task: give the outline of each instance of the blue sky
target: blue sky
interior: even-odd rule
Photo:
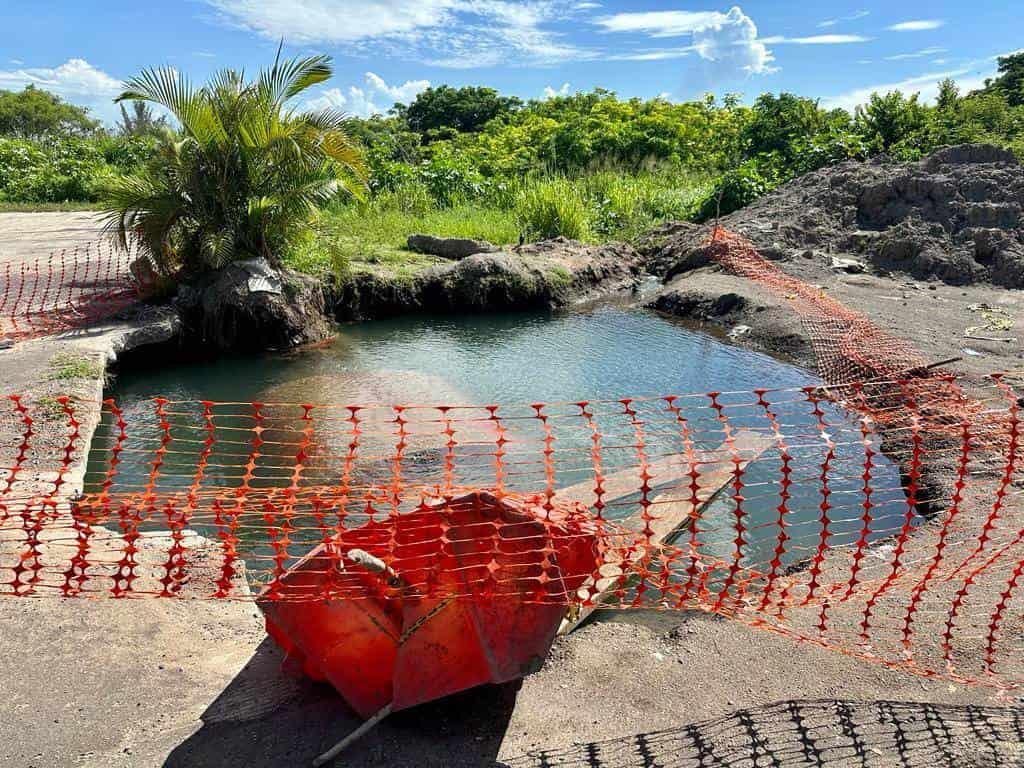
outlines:
[[[995,57],[1024,47],[1019,13],[1008,0],[943,2],[856,0],[847,3],[745,2],[741,5],[653,0],[274,0],[5,0],[0,5],[0,88],[20,88],[32,81],[92,110],[109,122],[117,115],[111,101],[123,79],[150,65],[172,65],[200,80],[224,65],[254,70],[271,59],[281,37],[289,54],[324,52],[335,57],[336,76],[310,97],[317,104],[331,103],[359,116],[388,109],[395,100],[407,102],[429,84],[482,84],[528,99],[602,86],[627,96],[691,99],[705,92],[741,91],[748,102],[760,92],[788,90],[821,98],[825,105],[851,108],[874,90],[920,91],[928,99],[937,81],[949,75],[970,89],[995,71]]]

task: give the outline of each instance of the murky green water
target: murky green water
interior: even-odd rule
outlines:
[[[353,373],[406,372],[444,382],[448,394],[457,394],[468,403],[523,403],[685,393],[799,386],[817,381],[813,374],[760,354],[729,345],[651,312],[605,305],[591,310],[561,314],[521,313],[482,316],[401,318],[346,326],[333,346],[284,358],[276,356],[197,363],[119,374],[110,391],[124,401],[161,395],[172,399],[271,400],[287,393],[289,401],[329,402],[330,388],[282,387],[290,382],[314,376],[339,376]],[[344,382],[338,380],[337,392],[345,392]]]
[[[264,406],[260,413],[276,413],[281,431],[267,433],[253,484],[278,488],[296,481],[292,466],[297,452],[314,454],[303,469],[300,485],[337,483],[343,475],[351,412],[322,404],[498,404],[510,439],[505,480],[513,490],[538,491],[549,481],[543,459],[544,428],[552,429],[557,487],[592,479],[590,433],[576,401],[610,400],[592,407],[600,430],[605,471],[637,465],[637,424],[649,459],[673,455],[685,450],[685,438],[671,401],[655,400],[624,407],[616,399],[718,391],[732,428],[773,434],[769,416],[750,390],[795,388],[817,383],[812,373],[724,342],[647,311],[612,304],[560,314],[524,313],[483,316],[403,318],[344,327],[334,345],[293,355],[220,360],[120,372],[110,389],[131,424],[114,489],[141,490],[150,482],[163,489],[183,491],[196,481],[196,465],[206,434],[200,401],[232,402],[216,411],[213,450],[202,478],[203,487],[236,487],[247,459],[254,403],[314,403],[315,433],[304,447],[300,406]],[[811,555],[818,540],[821,497],[820,466],[825,457],[822,427],[803,393],[792,391],[766,396],[790,447],[794,472],[788,503],[794,541],[785,559],[789,562]],[[825,429],[839,445],[831,462],[832,544],[852,543],[860,535],[864,452],[856,423],[838,408],[823,406]],[[782,453],[775,443],[744,474],[750,561],[766,562],[776,544]],[[495,443],[486,412],[478,409],[456,419],[459,447],[453,451],[456,484],[494,486]],[[351,476],[368,483],[390,482],[395,448],[394,413],[384,408],[386,418],[365,429],[361,461],[349,468]],[[873,477],[875,516],[870,538],[886,535],[899,528],[906,511],[895,468],[879,457]],[[711,398],[699,396],[676,401],[698,448],[720,448],[726,435]],[[725,558],[733,547],[735,502],[725,492],[706,512],[705,547]],[[444,471],[444,441],[423,447],[410,440],[401,480],[436,484]],[[109,412],[95,439],[88,481],[95,491],[103,482],[118,432]],[[153,481],[152,451],[160,445],[161,432],[152,397],[169,398],[171,448]],[[636,494],[607,516],[624,516],[636,510]],[[545,409],[550,421],[539,420],[529,403],[562,403]],[[438,415],[434,409],[428,423],[438,431]]]

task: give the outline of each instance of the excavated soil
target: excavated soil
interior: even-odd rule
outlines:
[[[722,227],[747,237],[766,258],[778,263],[781,268],[869,317],[880,327],[913,343],[931,361],[963,357],[953,369],[976,375],[1018,367],[1021,355],[1019,317],[1024,279],[1024,170],[1010,153],[986,145],[966,145],[942,150],[918,163],[849,162],[806,175],[719,221]],[[750,327],[732,334],[739,341],[813,366],[808,338],[790,299],[769,293],[752,281],[730,275],[709,263],[705,243],[713,227],[672,222],[651,233],[641,247],[650,269],[667,281],[652,307],[735,332],[737,325]]]

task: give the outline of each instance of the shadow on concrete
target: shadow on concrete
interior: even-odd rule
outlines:
[[[961,706],[882,701],[864,702],[832,700],[789,701],[752,709],[744,709],[721,718],[672,729],[605,741],[585,743],[565,749],[535,751],[497,763],[504,768],[662,768],[691,766],[705,768],[786,768],[858,766],[862,768],[938,768],[942,766],[967,768],[1024,766],[1024,708]]]
[[[285,668],[283,656],[271,640],[265,639],[249,662],[202,715],[202,727],[181,744],[165,759],[164,768],[279,768],[283,766],[305,766],[361,723],[331,687],[311,682]],[[412,766],[466,768],[494,765],[517,698],[518,684],[485,686],[393,715],[339,757],[335,764],[363,768]]]
[[[391,716],[337,759],[333,765],[360,768],[672,768],[680,765],[707,768],[839,768],[851,765],[863,768],[1024,767],[1024,707],[980,707],[892,701],[796,700],[739,710],[724,717],[675,728],[497,758],[516,703],[518,684],[482,687]],[[361,723],[329,686],[314,683],[285,668],[283,654],[266,638],[245,667],[202,715],[203,726],[168,755],[163,768],[277,768],[281,766],[305,766]],[[565,734],[565,742],[573,742],[573,734]]]

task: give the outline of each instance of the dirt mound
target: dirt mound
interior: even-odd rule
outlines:
[[[766,258],[821,268],[858,271],[858,263],[874,274],[903,273],[921,280],[937,280],[956,285],[988,283],[1015,288],[1024,288],[1024,169],[1010,152],[989,145],[964,145],[944,149],[917,163],[894,163],[883,159],[839,164],[798,178],[744,209],[722,218],[722,226],[748,237]],[[657,273],[667,277],[707,264],[701,244],[709,228],[673,223],[653,232],[640,247]]]

